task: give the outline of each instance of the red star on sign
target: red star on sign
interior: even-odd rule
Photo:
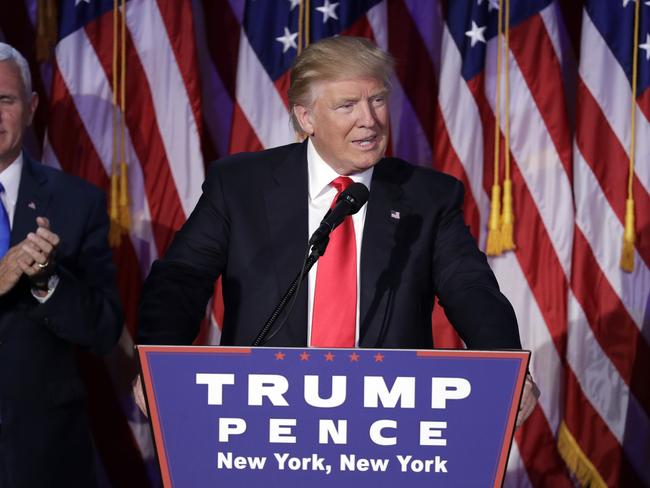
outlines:
[[[275,356],[276,360],[284,360],[285,356],[285,354],[283,352],[279,351],[275,353]]]
[[[309,359],[310,355],[305,351],[303,351],[300,355],[300,360],[303,361],[307,361]]]
[[[383,362],[384,357],[381,353],[378,353],[374,356],[375,362]]]
[[[360,356],[356,353],[354,352],[349,355],[349,357],[351,362],[358,362]]]
[[[330,352],[329,352],[324,356],[326,360],[326,361],[331,362],[334,360],[334,355]]]

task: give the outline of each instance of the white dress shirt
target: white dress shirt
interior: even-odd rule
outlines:
[[[21,177],[24,161],[22,151],[17,159],[8,166],[4,171],[0,172],[0,180],[5,190],[0,196],[8,216],[10,228],[13,228],[13,222]],[[35,290],[32,288],[32,294],[36,300],[42,303],[46,302],[52,295],[58,284],[59,279],[57,275],[52,275],[48,282],[48,294],[42,297],[37,295]]]
[[[308,193],[308,220],[309,238],[318,227],[329,208],[338,191],[329,184],[340,175],[320,157],[310,139],[307,151],[308,175],[309,184]],[[355,234],[357,262],[357,286],[355,346],[358,345],[359,335],[360,260],[362,240],[367,205],[364,205],[357,213],[352,216]],[[307,344],[311,344],[311,333],[315,286],[318,261],[308,275],[308,331]],[[369,190],[374,168],[371,167],[363,172],[349,176],[353,181],[363,183]]]
[[[0,197],[8,215],[10,228],[13,228],[13,220],[18,194],[19,187],[23,164],[23,157],[21,153],[16,160],[7,167],[4,171],[0,172],[0,181],[5,189],[4,193],[0,194]]]

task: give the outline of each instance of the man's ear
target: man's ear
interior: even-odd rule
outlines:
[[[31,125],[35,113],[39,102],[39,97],[37,93],[36,92],[32,92],[32,93],[29,100],[28,111],[28,115],[27,126]]]
[[[294,105],[293,110],[294,115],[298,122],[301,128],[304,133],[310,136],[314,134],[314,128],[312,120],[312,114],[311,109],[302,105]]]

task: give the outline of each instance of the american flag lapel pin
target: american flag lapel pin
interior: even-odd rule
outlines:
[[[399,220],[400,218],[400,213],[399,211],[391,210],[390,213],[390,217],[395,220]]]
[[[33,210],[36,210],[36,206],[34,202],[32,201],[31,200],[28,204],[28,207]]]

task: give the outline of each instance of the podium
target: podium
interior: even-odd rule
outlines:
[[[498,487],[502,484],[530,353],[526,351],[403,350],[139,346],[139,358],[164,487],[273,487],[306,486],[310,488],[362,486],[383,487]]]

